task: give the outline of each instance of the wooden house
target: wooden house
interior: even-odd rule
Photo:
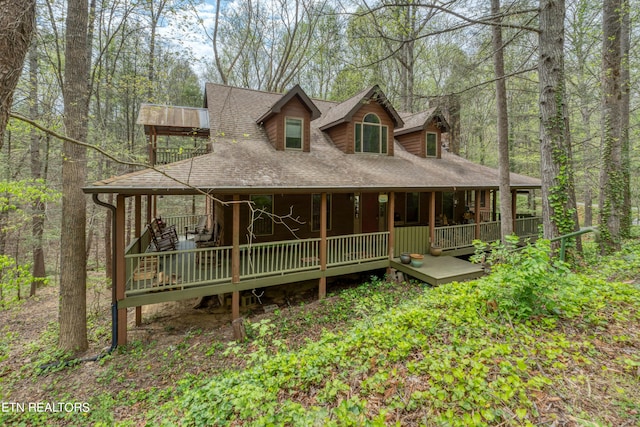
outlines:
[[[142,305],[208,295],[232,294],[232,318],[240,316],[240,291],[317,278],[319,297],[325,296],[327,277],[391,267],[399,268],[435,285],[440,279],[401,266],[397,258],[401,252],[428,253],[430,246],[438,246],[447,254],[472,253],[472,239],[492,241],[500,237],[495,204],[499,181],[496,169],[472,163],[443,149],[440,136],[448,131],[448,125],[438,108],[410,115],[397,112],[377,85],[339,103],[312,99],[297,85],[283,95],[207,83],[204,109],[142,105],[138,123],[144,125],[149,141],[150,168],[96,182],[84,189],[100,204],[100,194],[115,194],[115,284],[119,323],[118,342],[126,342],[127,308],[135,307],[138,322]],[[157,216],[157,196],[194,195],[206,200],[204,211],[196,215],[161,219],[181,235],[175,250],[157,251],[145,226]],[[514,209],[514,228],[520,237],[536,236],[540,219],[530,215],[521,218]],[[518,194],[540,188],[540,180],[512,173],[511,189],[514,202]],[[125,243],[126,201],[132,198],[136,239]],[[164,147],[157,141],[160,135],[183,135],[188,143],[180,147]],[[430,258],[426,264],[441,265],[454,257]],[[461,272],[454,279],[465,278],[467,273]],[[195,233],[182,235],[182,229]]]

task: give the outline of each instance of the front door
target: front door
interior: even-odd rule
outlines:
[[[386,204],[379,202],[379,193],[362,193],[361,198],[362,233],[368,233],[377,232],[385,229],[386,217]]]

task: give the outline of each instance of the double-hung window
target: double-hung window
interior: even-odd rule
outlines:
[[[291,117],[285,117],[285,148],[295,150],[303,150],[303,119],[299,118]]]
[[[355,123],[355,153],[371,153],[386,154],[388,150],[388,145],[387,141],[388,135],[388,127],[381,124],[380,118],[375,113],[369,113],[364,118],[362,122]]]
[[[426,135],[426,142],[425,140],[426,148],[426,156],[429,157],[436,157],[437,155],[437,134],[432,132],[427,132]]]

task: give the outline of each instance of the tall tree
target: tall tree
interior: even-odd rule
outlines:
[[[623,186],[623,202],[621,222],[621,235],[624,237],[630,237],[631,233],[632,218],[631,207],[631,177],[630,140],[629,134],[630,120],[631,80],[630,71],[631,30],[630,13],[630,4],[629,0],[622,0],[621,15],[621,69],[621,139]]]
[[[607,253],[620,249],[621,224],[624,213],[624,168],[622,154],[622,90],[621,79],[622,57],[622,38],[623,0],[604,0],[603,5],[602,86],[603,90],[602,107],[602,164],[600,178],[600,214],[601,236],[600,243],[602,252]]]
[[[30,46],[34,27],[36,1],[32,0],[0,0],[0,121],[0,148],[4,141],[4,135],[13,98],[13,93],[19,80],[26,55]]]
[[[35,280],[31,283],[30,296],[35,295],[38,284],[46,277],[44,252],[43,247],[43,238],[45,214],[44,210],[45,206],[43,201],[38,198],[32,204],[32,236],[33,240],[32,249],[32,256],[33,262],[32,275]],[[38,66],[38,52],[37,45],[34,43],[29,53],[30,96],[30,116],[32,120],[37,120],[39,115]],[[31,177],[35,179],[42,179],[42,163],[40,153],[40,144],[42,137],[36,129],[32,127],[31,132],[30,159]]]
[[[59,346],[66,351],[80,352],[87,348],[86,304],[86,200],[81,188],[86,182],[86,149],[81,146],[65,141],[62,169],[62,184],[63,192],[62,215],[60,293],[59,316],[60,329]],[[64,124],[67,136],[85,142],[88,131],[90,49],[88,33],[89,7],[87,0],[68,0],[67,8],[65,58],[63,92],[64,102]]]
[[[499,180],[501,237],[504,244],[508,241],[505,239],[513,233],[513,226],[512,203],[510,183],[509,136],[507,97],[504,63],[504,48],[502,36],[502,29],[500,26],[501,18],[499,18],[500,10],[500,0],[491,0],[491,14],[496,17],[496,23],[492,27],[492,40],[495,76],[496,82],[497,129],[498,143]]]
[[[564,30],[565,4],[564,0],[540,0],[539,25],[539,60],[538,65],[539,83],[541,174],[542,185],[543,237],[550,239],[574,230],[578,225],[575,219],[577,215],[571,159],[572,158],[567,117],[564,66]]]

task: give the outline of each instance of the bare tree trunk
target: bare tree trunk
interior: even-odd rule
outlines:
[[[513,234],[513,225],[512,202],[510,180],[509,139],[507,97],[504,67],[504,62],[502,32],[500,25],[501,18],[496,18],[496,24],[492,28],[492,40],[494,67],[496,80],[497,133],[498,141],[499,183],[501,236],[502,242],[506,244],[506,237]],[[491,0],[491,12],[493,16],[498,17],[500,13],[500,0]]]
[[[592,206],[593,202],[591,190],[590,188],[587,188],[585,195],[585,204],[584,223],[584,227],[588,227],[592,226],[593,222],[593,211]]]
[[[573,186],[571,151],[567,119],[564,68],[564,30],[565,4],[564,0],[541,0],[539,19],[539,64],[538,68],[539,80],[540,134],[542,193],[543,237],[549,239],[574,230],[577,225],[575,221],[576,212],[575,193]]]
[[[0,131],[0,149],[4,141],[4,135],[13,99],[13,93],[20,77],[25,58],[31,42],[35,19],[35,0],[0,0]]]
[[[601,230],[600,248],[602,253],[608,253],[620,249],[621,219],[623,214],[624,194],[624,184],[622,156],[621,105],[622,90],[621,85],[621,68],[622,56],[621,52],[622,0],[604,0],[603,5],[603,36],[602,59],[602,87],[603,91],[602,108],[602,165],[600,177],[600,220]]]
[[[44,210],[45,206],[41,200],[35,200],[32,205],[32,236],[33,240],[32,251],[32,257],[33,261],[32,274],[35,280],[31,281],[30,296],[34,296],[38,286],[46,276],[44,253],[42,244],[44,227],[45,214]],[[34,43],[29,54],[30,94],[31,101],[30,106],[30,117],[35,120],[39,117],[38,84],[38,58],[37,47]],[[31,175],[32,179],[38,179],[42,178],[42,164],[40,154],[40,146],[41,138],[35,128],[31,128],[31,135],[30,157]]]
[[[61,247],[60,303],[59,310],[60,333],[59,344],[63,350],[77,352],[84,351],[87,347],[86,302],[86,236],[85,232],[86,220],[86,200],[81,188],[86,180],[86,149],[65,141],[62,174],[63,193]],[[64,85],[63,89],[66,133],[73,138],[84,142],[87,138],[89,91],[89,75],[88,16],[89,8],[87,0],[69,0],[67,10]]]

